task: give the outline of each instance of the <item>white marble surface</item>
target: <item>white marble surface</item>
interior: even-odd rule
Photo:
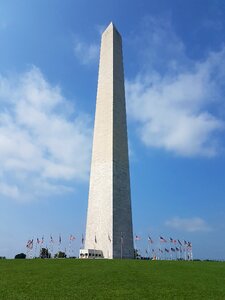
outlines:
[[[94,131],[91,170],[85,242],[85,249],[97,249],[102,250],[105,258],[116,258],[121,257],[121,252],[123,258],[133,258],[133,240],[130,189],[129,167],[127,137],[126,113],[125,102],[123,64],[122,55],[122,41],[120,35],[112,23],[107,28],[102,35],[101,46],[99,71],[97,97]]]

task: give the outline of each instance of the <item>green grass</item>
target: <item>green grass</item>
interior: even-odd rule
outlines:
[[[220,300],[225,299],[225,263],[215,262],[196,262],[174,261],[110,260],[77,260],[73,259],[59,260],[0,260],[0,299],[7,299],[11,300],[18,299],[39,299],[43,300],[60,299],[152,299],[218,299]]]

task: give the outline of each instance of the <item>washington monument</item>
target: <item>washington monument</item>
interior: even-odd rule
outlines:
[[[130,186],[128,148],[127,131],[123,65],[122,50],[122,38],[112,22],[102,34],[101,44],[97,94],[92,156],[87,217],[85,242],[86,256],[94,256],[98,255],[107,258],[133,258],[134,256]]]

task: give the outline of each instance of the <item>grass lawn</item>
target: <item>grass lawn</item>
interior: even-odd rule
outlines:
[[[34,260],[0,260],[0,299],[7,299],[11,300],[18,299],[39,299],[43,300],[60,299],[171,299],[225,299],[225,263],[219,262],[197,262],[175,261],[155,261],[133,260],[87,260],[65,259],[59,260],[53,259],[45,260],[38,259]]]

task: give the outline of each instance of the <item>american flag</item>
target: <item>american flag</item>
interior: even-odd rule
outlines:
[[[95,243],[97,243],[97,239],[95,234]]]
[[[41,243],[40,242],[39,238],[37,238],[37,244]]]
[[[178,242],[182,247],[182,244],[180,240],[178,238]]]
[[[160,237],[160,242],[167,242],[161,235]]]
[[[59,244],[61,244],[61,235],[59,235]]]
[[[172,240],[174,239],[170,237],[170,241],[172,244],[174,240]]]
[[[108,235],[108,239],[111,243],[111,238],[109,234]]]
[[[141,240],[141,237],[137,235],[135,237],[135,241]]]
[[[173,248],[171,248],[171,251],[175,252],[175,249]]]
[[[148,236],[148,240],[151,244],[154,243],[150,236]]]
[[[82,246],[84,243],[84,237],[82,233]]]
[[[28,240],[26,247],[29,249],[33,249],[33,238],[32,240]]]
[[[165,251],[169,253],[169,249],[165,248]]]
[[[50,242],[53,243],[54,243],[53,237],[51,235],[50,237]]]
[[[69,240],[70,238],[70,241],[72,241],[76,239],[75,236],[74,237],[71,233]]]
[[[123,233],[121,231],[121,243],[122,245],[124,241],[123,238]]]
[[[188,242],[188,248],[191,249],[192,249],[192,243],[190,242]]]

